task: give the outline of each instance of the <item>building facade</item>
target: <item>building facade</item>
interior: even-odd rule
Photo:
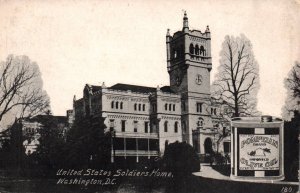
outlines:
[[[204,33],[203,32],[189,29],[187,14],[185,12],[183,20],[183,29],[171,35],[167,30],[166,40],[167,52],[167,72],[169,73],[170,85],[161,87],[148,87],[124,84],[118,84],[108,87],[103,83],[101,86],[91,85],[87,84],[84,88],[83,93],[83,98],[77,100],[75,95],[73,101],[73,115],[75,120],[87,116],[101,117],[105,118],[106,132],[114,132],[114,143],[112,143],[112,161],[117,158],[122,159],[129,157],[133,157],[137,162],[141,159],[162,155],[166,146],[170,143],[179,142],[186,142],[192,145],[200,155],[210,154],[214,151],[229,153],[230,141],[224,134],[229,128],[225,113],[227,110],[225,101],[215,99],[211,97],[210,88],[210,73],[212,68],[211,51],[211,35],[208,25]]]
[[[41,136],[41,133],[40,135],[42,129],[54,129],[58,130],[59,135],[61,138],[65,138],[65,135],[69,127],[66,116],[41,115],[37,115],[37,116],[30,118],[24,118],[16,120],[13,125],[9,129],[11,133],[11,139],[15,145],[21,143],[25,150],[25,155],[29,155],[36,151],[37,147],[40,143],[39,140]],[[52,122],[51,128],[45,128],[46,122]]]

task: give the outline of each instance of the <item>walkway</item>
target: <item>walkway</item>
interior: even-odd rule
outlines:
[[[223,175],[215,170],[211,168],[210,164],[204,163],[201,164],[201,168],[200,172],[197,172],[193,173],[193,175],[198,176],[204,177],[205,178],[209,178],[223,180],[230,180],[230,177],[228,176]]]

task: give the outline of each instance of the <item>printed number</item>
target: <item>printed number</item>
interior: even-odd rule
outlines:
[[[282,193],[289,193],[293,191],[293,188],[291,187],[282,187],[281,192]]]

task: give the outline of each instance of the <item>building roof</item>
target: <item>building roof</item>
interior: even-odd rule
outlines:
[[[65,116],[61,116],[45,115],[37,115],[37,116],[30,118],[25,118],[26,121],[35,122],[35,121],[43,124],[44,123],[48,121],[46,120],[50,120],[50,119],[56,122],[57,123],[67,123],[67,117]]]
[[[122,90],[126,91],[129,90],[133,92],[146,93],[155,92],[156,90],[156,88],[152,87],[139,86],[135,85],[123,84],[119,83],[114,85],[110,87],[109,88],[109,89],[118,90]]]
[[[91,88],[93,93],[98,91],[101,90],[102,87],[100,86],[91,85]]]
[[[159,89],[163,92],[174,93],[175,93],[175,92],[171,90],[170,86],[164,86]]]
[[[123,90],[125,91],[129,90],[133,92],[146,93],[156,92],[156,89],[158,89],[154,87],[150,87],[134,85],[118,83],[108,88],[110,89],[117,90]],[[171,90],[170,86],[164,86],[159,89],[163,92],[172,93],[176,93]]]

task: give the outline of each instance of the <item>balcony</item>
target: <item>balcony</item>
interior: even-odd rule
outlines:
[[[138,156],[136,155],[141,156],[158,156],[158,151],[153,151],[137,150],[138,151],[134,150],[115,150],[115,156]]]
[[[158,133],[148,133],[132,132],[116,132],[116,137],[125,138],[145,138],[154,139],[158,139]]]

